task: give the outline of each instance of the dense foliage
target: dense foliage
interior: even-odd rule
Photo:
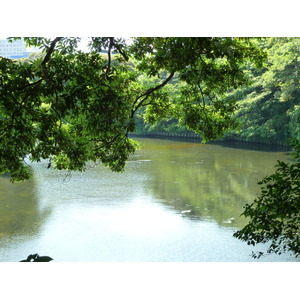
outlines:
[[[246,242],[250,245],[255,245],[258,243],[269,243],[267,253],[276,253],[281,254],[282,252],[289,251],[297,256],[300,255],[300,172],[300,143],[295,140],[293,145],[295,149],[294,156],[296,161],[290,164],[278,160],[275,173],[265,177],[258,183],[262,186],[260,196],[252,203],[246,205],[243,215],[251,218],[250,222],[242,229],[234,233],[234,236]],[[253,253],[253,257],[259,257],[264,254],[262,251],[258,253]]]
[[[230,139],[251,142],[256,142],[272,144],[287,145],[290,138],[300,138],[300,108],[298,99],[300,95],[299,84],[300,38],[265,38],[260,41],[259,46],[267,53],[267,60],[263,68],[257,69],[247,62],[244,66],[244,72],[249,76],[249,83],[227,92],[225,97],[227,102],[232,101],[236,103],[235,117],[240,126],[225,135],[225,139]],[[158,133],[162,132],[175,134],[188,133],[186,126],[179,122],[175,119],[167,120],[154,124],[145,123],[141,117],[139,121],[138,133]]]
[[[22,180],[30,177],[29,169],[26,165],[26,158],[32,161],[49,160],[49,165],[58,169],[77,170],[84,170],[87,161],[100,161],[115,171],[123,171],[125,162],[129,155],[135,151],[137,144],[127,135],[135,130],[135,115],[143,109],[142,117],[151,123],[169,117],[177,118],[181,123],[197,133],[201,133],[206,140],[214,139],[236,126],[236,121],[231,117],[236,107],[235,101],[225,101],[221,97],[230,87],[235,88],[247,81],[242,66],[247,60],[261,66],[263,55],[255,39],[243,38],[160,38],[135,38],[129,47],[122,38],[90,38],[88,54],[78,49],[79,38],[56,38],[52,40],[44,38],[24,38],[28,45],[40,47],[43,55],[31,60],[16,60],[0,57],[0,173],[11,173],[12,179]],[[180,82],[180,88],[172,92],[168,88],[173,79]],[[106,49],[106,56],[100,53]]]
[[[259,70],[247,67],[248,72],[252,79],[252,84],[238,89],[231,93],[228,97],[236,99],[239,108],[236,112],[236,117],[240,120],[241,124],[240,132],[231,133],[231,136],[246,141],[254,141],[268,143],[287,144],[290,138],[300,138],[299,132],[299,119],[300,115],[299,98],[300,94],[299,83],[300,51],[299,53],[300,42],[300,38],[269,38],[264,40],[261,46],[267,51],[268,56],[268,60],[264,69]]]

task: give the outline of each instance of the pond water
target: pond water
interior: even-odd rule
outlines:
[[[47,162],[32,165],[34,177],[25,183],[10,183],[8,177],[2,176],[0,180],[0,261],[12,262],[24,259],[30,254],[35,253],[51,256],[55,262],[234,262],[257,261],[251,258],[251,252],[266,249],[264,245],[255,248],[234,238],[232,234],[248,222],[240,217],[244,204],[251,202],[258,194],[257,180],[273,171],[277,160],[289,161],[288,151],[240,149],[236,147],[219,144],[201,144],[193,142],[138,138],[143,146],[128,162],[124,173],[114,173],[100,165],[89,165],[85,173],[76,172],[70,173],[47,169]],[[295,257],[285,254],[262,257],[259,261],[296,261]]]

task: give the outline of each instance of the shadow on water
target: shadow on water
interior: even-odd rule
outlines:
[[[255,142],[250,142],[234,141],[228,140],[226,141],[212,141],[205,143],[212,145],[218,145],[224,147],[248,150],[260,151],[271,152],[282,152],[287,151],[287,155],[293,149],[287,145],[267,144]],[[137,135],[131,134],[131,137],[135,139],[147,139],[160,140],[180,142],[185,143],[185,142],[197,144],[201,144],[201,141],[199,137],[191,137],[169,136],[170,137],[155,136],[155,135],[150,137],[146,135]]]
[[[239,149],[244,150],[263,151],[266,152],[288,152],[285,154],[289,154],[289,153],[292,149],[288,146],[278,145],[274,145],[258,143],[246,142],[231,141],[228,141],[224,142],[209,142],[209,144],[222,146],[223,147]]]
[[[39,208],[38,199],[35,194],[35,184],[33,179],[25,182],[15,183],[11,183],[9,176],[0,176],[0,249],[1,247],[1,240],[6,237],[21,236],[25,238],[32,237],[37,235],[44,220],[50,213],[49,209],[41,211]]]

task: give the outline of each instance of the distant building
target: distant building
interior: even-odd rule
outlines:
[[[32,51],[28,51],[27,47],[26,49],[26,44],[23,40],[23,39],[10,42],[9,41],[5,39],[1,39],[0,42],[0,56],[10,58],[14,58],[12,59],[27,57],[30,53],[35,52],[36,52],[36,48]]]

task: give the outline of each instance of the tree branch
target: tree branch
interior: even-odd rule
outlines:
[[[47,79],[48,79],[48,72],[46,66],[47,62],[49,61],[52,54],[55,48],[57,42],[61,40],[63,38],[61,37],[57,37],[52,41],[48,50],[45,57],[42,62],[41,64],[43,73],[43,77]]]
[[[175,73],[176,72],[172,72],[167,79],[166,79],[160,84],[154,87],[149,89],[143,94],[136,99],[133,105],[133,107],[131,117],[133,117],[136,111],[142,106],[144,102],[151,94],[157,90],[158,90],[164,87],[173,77]],[[141,100],[139,99],[144,98]]]
[[[125,60],[126,61],[128,61],[128,56],[127,55],[121,48],[118,44],[114,43],[115,48],[116,48],[123,57]]]
[[[52,53],[53,53],[56,43],[62,39],[64,37],[58,37],[56,38],[51,42],[50,47],[47,52],[45,57],[42,63],[40,64],[44,65],[48,62],[50,58]]]
[[[62,39],[62,37],[57,37],[51,42],[50,47],[47,52],[46,55],[43,60],[41,64],[44,77],[46,78],[48,77],[48,73],[46,68],[46,64],[49,60],[54,50],[55,46],[58,41]],[[17,90],[21,91],[27,88],[28,87],[36,85],[41,83],[43,79],[42,77],[41,79],[40,79],[36,81],[23,86]]]
[[[107,77],[110,71],[111,61],[111,53],[112,47],[114,44],[114,40],[113,42],[114,38],[112,37],[110,37],[109,40],[108,58],[108,65],[107,69],[105,73],[106,78]]]
[[[206,103],[205,100],[203,92],[200,84],[198,84],[198,85],[200,92],[203,104],[203,110],[205,110]]]

